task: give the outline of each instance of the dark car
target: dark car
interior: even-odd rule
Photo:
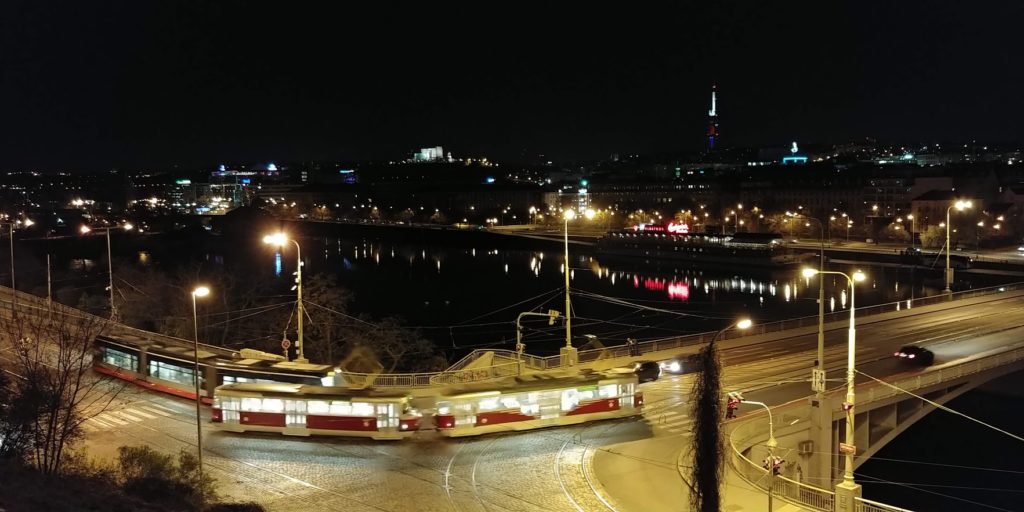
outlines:
[[[660,365],[656,362],[652,361],[642,361],[637,363],[634,368],[634,372],[637,376],[640,383],[655,381],[660,377],[661,373]]]
[[[662,371],[678,375],[691,373],[699,371],[699,358],[698,354],[683,354],[669,360],[661,362],[660,366]]]
[[[934,354],[926,348],[914,345],[903,346],[899,351],[894,353],[895,357],[899,358],[901,362],[918,366],[930,366],[934,361]]]

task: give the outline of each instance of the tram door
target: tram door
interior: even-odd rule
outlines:
[[[393,403],[377,403],[375,405],[377,424],[378,429],[392,428],[397,429],[399,426],[399,417],[397,405]]]

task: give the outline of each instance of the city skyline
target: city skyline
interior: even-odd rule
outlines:
[[[393,11],[336,7],[315,12],[294,8],[265,9],[237,3],[208,6],[121,5],[50,7],[27,3],[11,6],[3,20],[5,77],[0,83],[6,120],[0,133],[5,168],[191,167],[214,162],[396,159],[416,148],[443,145],[459,153],[507,161],[600,159],[613,154],[696,152],[706,147],[710,88],[717,84],[721,147],[780,145],[790,141],[841,142],[871,138],[902,141],[955,140],[1018,141],[1024,108],[1013,95],[1023,73],[1012,56],[1012,20],[1020,18],[1022,6],[993,1],[983,10],[950,3],[889,6],[828,6],[796,4],[770,8],[691,5],[643,12],[562,9],[470,12],[458,8]]]

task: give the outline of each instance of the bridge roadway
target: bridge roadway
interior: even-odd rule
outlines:
[[[436,438],[431,432],[397,443],[325,438],[291,438],[274,435],[244,435],[216,432],[204,421],[204,460],[227,498],[259,501],[274,511],[403,511],[407,510],[526,511],[665,511],[686,510],[684,487],[677,464],[689,446],[689,394],[693,375],[671,376],[641,386],[648,398],[642,418],[459,440]],[[920,371],[898,365],[890,355],[901,344],[920,343],[934,350],[937,366],[953,366],[982,350],[1000,351],[1024,339],[1024,292],[1013,291],[858,319],[858,369],[882,379]],[[777,404],[809,395],[807,377],[815,356],[816,334],[801,328],[748,344],[739,338],[722,344],[727,389],[745,389],[747,398]],[[170,453],[195,446],[192,402],[128,388],[115,407],[86,422],[88,452],[100,458],[114,457],[117,445],[146,444]],[[765,498],[730,472],[725,490],[726,510],[765,510],[752,500]],[[844,325],[829,325],[826,361],[830,378],[841,378],[846,356]]]

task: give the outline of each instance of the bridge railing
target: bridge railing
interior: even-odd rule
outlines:
[[[773,480],[769,477],[767,469],[753,461],[747,456],[759,442],[766,440],[765,430],[767,426],[766,418],[756,414],[755,417],[742,422],[730,431],[731,460],[733,468],[749,483],[768,493],[769,482],[773,481],[772,490],[773,494],[802,505],[807,508],[823,512],[833,512],[835,499],[834,492],[796,481],[779,474]]]
[[[885,400],[904,393],[947,383],[974,374],[1024,360],[1024,346],[1012,350],[981,356],[969,361],[944,368],[935,368],[891,381],[889,386],[874,382],[865,382],[857,385],[857,402],[864,403]],[[750,418],[734,427],[730,432],[731,462],[734,469],[751,484],[767,492],[769,479],[765,468],[751,460],[750,456],[767,437],[767,418],[759,414],[753,414]],[[779,475],[774,478],[773,493],[814,510],[831,511],[834,504],[834,492],[795,481],[783,475]],[[856,510],[863,512],[909,512],[904,509],[859,498],[856,503]]]
[[[865,499],[858,497],[854,497],[855,508],[855,512],[913,512],[909,510]]]

